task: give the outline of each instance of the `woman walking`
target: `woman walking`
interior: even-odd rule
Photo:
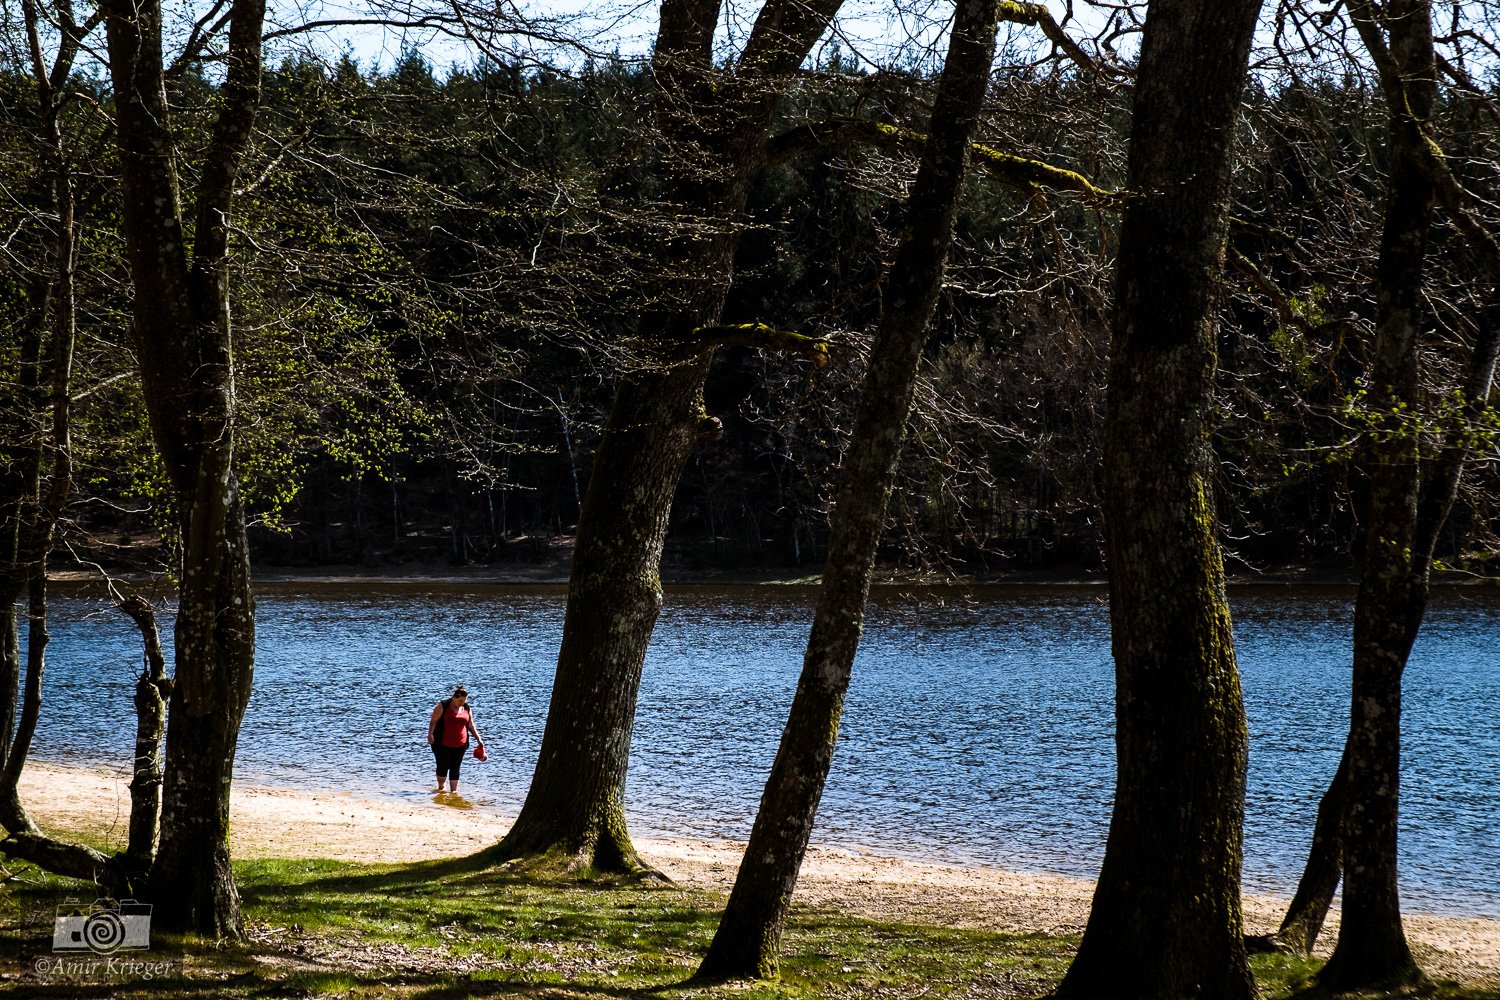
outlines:
[[[446,778],[448,791],[457,793],[461,766],[472,733],[478,745],[477,755],[482,755],[484,743],[473,722],[472,712],[467,705],[467,691],[462,685],[455,687],[451,697],[436,704],[430,718],[428,740],[436,758],[437,793],[443,792]]]

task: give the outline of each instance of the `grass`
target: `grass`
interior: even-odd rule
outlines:
[[[545,882],[458,860],[399,865],[364,865],[322,860],[253,860],[236,865],[250,939],[225,948],[157,938],[151,955],[182,957],[182,975],[162,980],[111,983],[0,981],[29,997],[222,998],[405,997],[433,1000],[482,997],[770,1000],[774,998],[931,998],[1034,997],[1046,993],[1062,976],[1077,944],[1077,937],[1019,934],[874,920],[831,909],[797,908],[786,932],[779,982],[685,986],[713,933],[724,897],[650,882],[626,885]],[[14,865],[0,903],[0,942],[12,956],[20,950],[22,914],[50,908],[80,885]],[[1252,959],[1263,998],[1316,997],[1307,991],[1318,963],[1270,953]],[[1500,1000],[1500,993],[1447,984],[1416,994],[1460,1000]]]

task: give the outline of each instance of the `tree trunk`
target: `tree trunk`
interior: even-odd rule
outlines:
[[[7,586],[0,594],[0,773],[5,769],[15,726],[22,672],[18,630],[19,620],[14,595]]]
[[[230,789],[239,728],[251,690],[254,650],[254,611],[243,517],[235,478],[231,470],[232,436],[226,431],[224,444],[204,446],[197,476],[199,487],[184,528],[182,583],[174,638],[176,675],[169,703],[159,845],[149,878],[154,921],[169,930],[190,931],[213,937],[239,937],[242,932],[237,890],[230,865],[229,844]]]
[[[122,225],[133,284],[132,330],[153,437],[170,481],[180,538],[180,600],[175,636],[176,680],[169,705],[160,843],[149,877],[154,927],[217,937],[239,936],[241,921],[228,847],[229,793],[239,726],[250,693],[254,650],[253,611],[243,513],[234,469],[235,399],[229,292],[229,231],[234,191],[260,99],[262,0],[232,0],[218,113],[197,176],[189,258],[179,186],[178,158],[166,94],[159,0],[107,0],[104,6],[122,182]]]
[[[45,648],[49,640],[46,624],[46,576],[44,567],[33,574],[28,587],[28,622],[24,679],[20,699],[20,707],[6,768],[0,776],[0,821],[10,833],[40,837],[41,833],[27,813],[19,796],[18,786],[20,775],[26,761],[40,716],[42,683],[45,666]]]
[[[1107,847],[1083,941],[1056,995],[1067,998],[1250,998],[1255,994],[1242,935],[1240,879],[1247,734],[1210,490],[1210,423],[1216,363],[1216,335],[1233,132],[1260,0],[1151,0],[1136,85],[1129,158],[1129,191],[1120,239],[1103,453],[1113,652],[1116,666],[1117,786]]]
[[[175,636],[177,672],[168,717],[159,847],[149,876],[154,920],[167,929],[188,930],[214,937],[239,937],[242,931],[237,889],[230,865],[229,842],[230,789],[239,727],[249,695],[253,658],[253,615],[241,529],[237,550],[221,554],[223,566],[206,567],[200,562],[197,572],[212,579],[189,588],[185,577]]]
[[[909,199],[908,230],[886,284],[887,303],[864,382],[852,437],[840,474],[839,494],[819,600],[797,691],[730,900],[697,976],[705,979],[774,977],[778,972],[780,939],[835,749],[842,709],[862,629],[869,586],[924,344],[941,285],[968,144],[987,89],[994,48],[999,6],[986,0],[959,0],[949,50],[933,109],[927,144]]]
[[[712,349],[683,350],[699,329],[718,323],[729,286],[739,226],[751,184],[763,164],[766,137],[779,96],[837,10],[840,0],[770,0],[762,7],[733,78],[716,73],[711,48],[720,10],[717,0],[665,0],[652,62],[658,87],[654,110],[669,161],[662,165],[668,204],[677,217],[661,241],[659,304],[639,325],[642,342],[666,359],[625,374],[596,451],[577,529],[564,632],[546,730],[529,793],[512,831],[490,853],[497,858],[530,858],[563,868],[639,874],[645,871],[625,829],[623,794],[636,701],[646,651],[662,601],[659,568],[671,503],[691,450],[701,438],[719,434],[719,425],[703,408],[702,389]]]
[[[131,809],[128,844],[124,860],[133,877],[147,873],[154,860],[159,839],[162,796],[162,751],[167,705],[173,685],[166,673],[165,660],[153,609],[148,601],[136,595],[117,596],[118,607],[137,624],[143,640],[143,670],[136,684],[134,701],[137,717],[137,732],[131,785]]]
[[[124,887],[119,868],[96,850],[51,839],[36,827],[19,796],[19,784],[40,714],[47,641],[47,563],[55,543],[55,530],[72,488],[71,427],[71,374],[76,337],[75,270],[76,242],[76,197],[60,126],[61,82],[68,80],[80,41],[74,25],[62,32],[50,73],[46,71],[37,28],[41,15],[35,4],[23,3],[40,114],[39,138],[50,182],[53,237],[33,298],[36,304],[24,333],[20,353],[19,400],[0,498],[0,601],[5,605],[0,620],[0,700],[4,745],[0,749],[0,821],[6,831],[3,850],[58,874],[98,882],[114,891]],[[22,660],[15,600],[27,593],[27,636],[23,686]]]
[[[39,302],[23,328],[15,390],[7,396],[13,408],[0,414],[5,420],[0,466],[0,585],[0,620],[5,632],[0,639],[0,722],[4,729],[4,746],[0,748],[0,768],[10,763],[25,667],[21,649],[18,604],[26,593],[30,574],[31,550],[40,500],[41,469],[44,447],[41,435],[41,410],[40,391],[44,334],[53,283],[39,281],[34,296]],[[15,765],[17,777],[24,760]]]
[[[1306,956],[1311,953],[1341,879],[1343,867],[1343,843],[1342,822],[1347,796],[1347,745],[1345,754],[1319,805],[1310,854],[1297,889],[1272,943]]]
[[[1370,492],[1360,586],[1355,609],[1351,721],[1346,753],[1348,800],[1344,816],[1344,904],[1338,942],[1318,980],[1331,988],[1348,989],[1420,978],[1402,926],[1397,875],[1401,678],[1425,610],[1428,593],[1428,560],[1422,552],[1418,510],[1421,493],[1419,434],[1411,419],[1419,407],[1419,339],[1424,262],[1438,195],[1425,167],[1423,126],[1430,118],[1436,94],[1430,11],[1425,0],[1392,0],[1383,7],[1391,63],[1381,74],[1387,101],[1390,172],[1377,278],[1376,340],[1368,395],[1376,426],[1367,443]],[[1368,46],[1378,46],[1382,33],[1367,5],[1350,6]]]
[[[582,506],[582,493],[573,437],[573,424],[567,403],[560,388],[557,394],[557,412],[559,417],[571,479],[575,504],[575,515],[581,516]],[[575,526],[578,521],[575,516]]]
[[[661,605],[661,587],[657,574],[673,493],[683,466],[701,434],[701,384],[708,364],[706,356],[671,370],[632,373],[623,380],[597,452],[578,528],[563,637],[550,709],[537,767],[523,810],[497,851],[503,857],[556,855],[563,867],[638,874],[645,870],[631,843],[625,824],[623,797],[633,719],[646,649]]]
[[[122,872],[108,857],[88,847],[57,841],[43,833],[30,818],[19,795],[18,786],[39,718],[42,701],[41,688],[45,665],[45,648],[49,639],[46,627],[46,578],[44,564],[33,573],[28,588],[28,632],[24,686],[20,700],[20,712],[4,769],[0,773],[0,825],[7,831],[0,850],[57,874],[97,883],[117,893],[126,887]]]
[[[1468,363],[1463,414],[1472,423],[1480,420],[1490,395],[1500,344],[1500,244],[1472,212],[1472,198],[1457,184],[1429,131],[1431,110],[1436,99],[1430,3],[1409,0],[1386,8],[1384,19],[1366,2],[1350,6],[1356,25],[1379,72],[1388,112],[1391,158],[1386,223],[1377,282],[1377,390],[1371,405],[1381,408],[1405,401],[1414,408],[1419,360],[1415,317],[1420,300],[1426,238],[1434,197],[1480,259],[1490,283],[1490,304],[1481,312],[1477,339]],[[1392,611],[1404,619],[1406,631],[1382,640],[1356,610],[1355,666],[1379,661],[1381,645],[1397,651],[1413,646],[1425,612],[1429,576],[1437,541],[1453,507],[1472,446],[1461,429],[1451,434],[1435,461],[1423,464],[1401,446],[1371,451],[1372,494],[1378,479],[1381,491],[1413,490],[1416,509],[1409,569],[1410,607]],[[1394,887],[1376,887],[1375,894],[1381,917],[1357,919],[1346,955],[1387,947],[1394,949],[1372,968],[1368,981],[1362,961],[1344,957],[1323,975],[1332,984],[1415,978],[1415,967],[1406,968],[1400,957],[1405,946]],[[1356,749],[1352,730],[1367,721],[1368,711],[1351,704],[1351,735],[1340,766],[1340,777],[1351,768],[1354,756],[1375,743],[1368,738]],[[1384,848],[1372,848],[1377,856],[1388,851],[1389,857],[1362,871],[1358,881],[1395,879],[1394,839]],[[1394,686],[1386,679],[1385,695],[1399,697],[1399,677],[1408,655],[1401,652]],[[1387,749],[1399,753],[1399,731],[1386,735]],[[1285,921],[1306,920],[1295,901]],[[1310,871],[1317,862],[1320,831],[1315,831]],[[1320,924],[1329,903],[1316,900],[1316,920]],[[1387,586],[1371,579],[1371,602]],[[1379,561],[1366,562],[1365,571],[1375,574]],[[1389,429],[1401,430],[1400,419],[1388,419]],[[1371,521],[1366,530],[1370,538],[1379,538]],[[1373,932],[1368,920],[1376,920],[1384,926]],[[1355,889],[1356,899],[1367,895],[1368,889]],[[1371,938],[1355,949],[1354,938]],[[1394,827],[1379,834],[1394,838]],[[1395,799],[1380,808],[1396,809]]]

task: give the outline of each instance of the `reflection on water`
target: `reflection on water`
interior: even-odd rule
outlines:
[[[1102,856],[1113,789],[1113,683],[1104,590],[1096,587],[995,587],[881,593],[867,625],[817,835],[824,843],[1092,877]],[[302,585],[265,586],[259,593],[257,680],[241,738],[237,772],[280,784],[432,797],[432,757],[425,743],[427,714],[455,683],[465,682],[491,757],[482,764],[466,758],[462,779],[468,803],[512,813],[521,805],[540,741],[561,629],[564,593],[556,587]],[[635,833],[746,838],[791,698],[810,621],[814,590],[777,587],[672,587],[647,662],[634,737],[627,805]],[[1402,876],[1406,897],[1416,908],[1500,915],[1500,641],[1500,596],[1440,589],[1408,669],[1404,716]],[[1332,774],[1346,733],[1351,591],[1262,587],[1235,590],[1236,633],[1252,737],[1246,837],[1246,883],[1253,890],[1289,893],[1295,884],[1320,795]],[[128,761],[133,739],[131,692],[140,644],[124,617],[76,598],[55,603],[46,704],[37,746],[42,758]]]

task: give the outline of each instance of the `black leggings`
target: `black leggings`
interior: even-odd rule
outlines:
[[[446,775],[453,782],[459,781],[460,770],[464,757],[466,746],[451,748],[436,743],[432,745],[436,760],[436,773],[440,782]]]

